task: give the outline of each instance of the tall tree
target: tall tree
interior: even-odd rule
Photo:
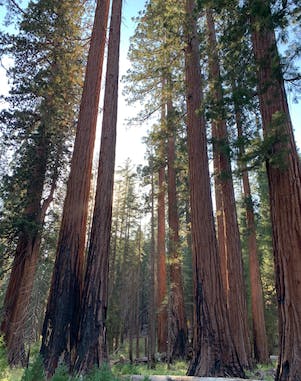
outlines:
[[[279,341],[280,349],[276,380],[301,380],[301,343],[300,339],[301,301],[300,297],[301,293],[301,258],[300,254],[301,246],[301,213],[300,209],[301,201],[301,166],[294,139],[293,130],[288,107],[280,61],[276,43],[273,21],[270,8],[270,1],[264,0],[249,0],[254,54],[258,65],[257,70],[260,107],[265,142],[268,144],[267,159],[266,163],[268,176],[272,225],[276,280],[276,284],[279,313]]]
[[[4,215],[1,219],[2,227],[8,216],[11,225],[10,242],[16,240],[14,259],[3,306],[4,313],[1,328],[7,345],[10,364],[16,365],[25,361],[26,328],[28,319],[30,298],[39,255],[44,220],[60,176],[59,172],[65,167],[67,146],[71,139],[81,80],[81,60],[83,51],[80,40],[83,9],[81,1],[71,2],[67,0],[62,2],[41,0],[36,3],[30,3],[23,12],[17,36],[2,35],[3,49],[2,53],[14,56],[15,63],[9,73],[13,80],[13,85],[7,100],[10,104],[9,110],[2,111],[0,119],[2,132],[7,138],[5,144],[13,146],[12,176],[6,176],[2,189],[5,193],[4,200]],[[76,74],[77,79],[70,78],[70,72]],[[73,96],[72,100],[66,101],[69,94]],[[13,144],[19,144],[17,150]]]
[[[175,129],[173,121],[174,110],[171,98],[167,102],[167,121],[169,133],[168,134],[167,153],[168,175],[168,213],[169,235],[169,280],[170,284],[169,297],[169,335],[171,358],[185,358],[187,346],[188,336],[184,302],[182,270],[179,246],[180,245],[179,232],[179,221],[177,195],[175,161],[176,157],[175,150]]]
[[[77,349],[77,357],[75,366],[78,371],[84,372],[102,364],[108,360],[106,333],[105,325],[107,312],[109,257],[112,213],[113,188],[115,157],[117,115],[118,93],[119,65],[120,35],[122,8],[122,0],[113,0],[110,25],[104,104],[102,130],[100,152],[95,203],[87,261],[81,308],[81,316]]]
[[[196,17],[196,6],[194,0],[186,0],[186,37],[185,60],[187,112],[187,124],[188,146],[190,188],[191,212],[191,224],[193,257],[194,297],[195,301],[194,312],[195,325],[194,334],[194,354],[187,373],[191,375],[208,376],[229,375],[241,377],[244,373],[240,363],[230,334],[225,301],[222,285],[220,265],[213,216],[208,161],[206,131],[204,117],[199,111],[202,104],[202,94],[199,45]]]
[[[214,20],[212,9],[206,7],[206,13],[207,29],[209,48],[209,77],[211,88],[211,94],[216,106],[214,112],[212,112],[212,137],[214,141],[214,149],[213,154],[217,172],[215,174],[218,178],[216,184],[218,188],[216,193],[218,197],[217,200],[220,204],[216,212],[221,214],[217,219],[217,223],[221,223],[221,227],[218,226],[218,232],[222,234],[218,236],[220,253],[222,266],[221,265],[222,273],[225,278],[224,285],[226,293],[227,303],[227,307],[229,314],[230,329],[241,364],[245,367],[250,367],[251,363],[251,350],[249,334],[247,310],[245,286],[243,275],[242,252],[237,217],[230,154],[228,134],[226,122],[224,115],[225,111],[223,105],[223,92],[222,88]]]
[[[158,316],[157,321],[158,343],[158,351],[161,353],[167,353],[167,286],[166,263],[166,247],[165,240],[166,242],[165,215],[165,165],[161,165],[159,169],[158,182],[158,229],[157,249],[158,253],[157,270],[157,304]]]
[[[64,354],[66,361],[70,362],[70,355],[74,348],[77,338],[79,320],[80,298],[82,285],[87,215],[93,154],[101,81],[109,6],[109,0],[98,0],[97,2],[88,58],[84,85],[81,103],[70,173],[64,207],[62,220],[57,248],[56,258],[52,281],[43,328],[41,352],[48,375],[52,374],[58,363],[59,358]]]
[[[252,319],[253,331],[253,348],[255,360],[260,363],[265,363],[269,362],[267,337],[265,324],[264,307],[263,293],[260,274],[259,256],[256,233],[255,214],[252,196],[248,170],[246,166],[243,162],[243,158],[245,154],[244,136],[242,118],[242,111],[239,106],[235,96],[235,85],[233,90],[234,98],[235,117],[237,130],[237,134],[239,141],[239,149],[240,169],[242,172],[243,190],[246,218],[247,238],[247,242],[249,258],[249,269],[250,277],[251,299]]]

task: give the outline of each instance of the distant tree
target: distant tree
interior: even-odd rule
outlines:
[[[168,216],[169,238],[169,280],[170,284],[169,297],[169,342],[171,359],[180,358],[185,358],[187,351],[188,338],[187,325],[185,310],[183,286],[182,267],[180,251],[179,220],[178,204],[176,180],[176,171],[175,167],[176,155],[176,150],[175,139],[176,129],[174,123],[174,109],[171,98],[167,102],[167,125],[168,131],[167,154],[168,176]]]

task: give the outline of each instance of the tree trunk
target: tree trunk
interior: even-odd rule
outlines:
[[[41,238],[41,232],[44,221],[46,211],[52,199],[52,192],[42,208],[42,196],[46,167],[48,147],[48,141],[45,137],[45,132],[44,127],[41,127],[40,134],[37,138],[35,152],[35,158],[33,161],[31,171],[31,179],[27,193],[28,204],[22,218],[27,222],[23,226],[20,233],[8,285],[5,296],[3,308],[3,319],[1,325],[1,332],[3,333],[8,353],[8,361],[10,365],[25,365],[26,359],[25,346],[26,332],[29,310],[30,298],[33,287],[35,273],[37,265],[39,254]]]
[[[140,222],[138,236],[138,262],[137,267],[138,265],[137,272],[138,272],[137,277],[136,298],[136,358],[140,358],[140,297],[141,277],[141,242],[142,238],[141,225],[141,219]]]
[[[252,321],[253,323],[253,339],[254,357],[257,362],[262,363],[268,363],[269,361],[267,336],[266,332],[264,312],[264,308],[263,293],[260,275],[260,270],[258,256],[258,252],[256,236],[256,231],[254,210],[249,179],[248,171],[245,166],[241,166],[243,183],[243,188],[245,203],[246,214],[247,236],[249,259],[250,282],[251,290]],[[235,115],[238,134],[238,139],[240,140],[239,155],[241,159],[245,152],[243,141],[243,131],[241,117],[238,105],[234,104],[235,110]]]
[[[222,267],[222,275],[226,275],[226,291],[227,305],[229,316],[230,330],[241,364],[247,368],[251,366],[251,351],[248,322],[246,298],[245,286],[243,276],[243,268],[240,236],[237,219],[236,207],[230,157],[228,135],[227,128],[222,109],[223,99],[219,63],[219,58],[217,52],[217,45],[213,15],[211,8],[206,8],[206,15],[209,45],[209,74],[212,94],[219,109],[216,113],[216,117],[212,120],[213,128],[213,138],[215,142],[215,149],[213,154],[217,163],[218,190],[219,202],[221,203],[222,227],[218,229],[219,233],[223,228],[223,237],[218,236],[218,238],[222,238],[220,247],[224,252],[225,258],[221,258]],[[226,257],[226,274],[224,267]],[[221,218],[216,221],[220,222]]]
[[[167,111],[169,132],[168,145],[168,156],[167,160],[168,164],[168,212],[169,234],[169,251],[170,291],[169,296],[170,300],[169,304],[170,310],[170,317],[169,321],[170,327],[170,354],[172,359],[177,358],[185,358],[186,354],[187,340],[187,326],[184,301],[182,271],[180,254],[179,249],[179,221],[177,203],[176,182],[175,159],[175,132],[172,123],[173,106],[171,100],[168,100],[167,105]]]
[[[106,80],[101,141],[97,185],[90,244],[88,253],[81,309],[81,316],[77,349],[77,356],[75,367],[76,371],[85,372],[108,361],[105,320],[106,322],[107,304],[108,272],[112,210],[115,155],[118,93],[119,65],[120,34],[122,7],[122,0],[113,0],[110,27]]]
[[[269,145],[269,149],[267,153],[267,168],[269,187],[271,216],[276,277],[276,284],[279,313],[279,338],[280,350],[276,380],[283,381],[301,380],[301,234],[301,168],[293,133],[284,86],[274,32],[267,20],[263,20],[256,14],[252,19],[252,35],[254,52],[258,65],[257,73],[260,107],[262,118],[264,138]],[[261,14],[270,15],[269,1],[260,1]]]
[[[165,234],[165,166],[161,166],[159,170],[159,177],[158,186],[159,190],[158,195],[158,239],[157,243],[158,257],[158,270],[157,279],[158,283],[157,304],[158,317],[157,315],[158,349],[159,353],[167,353],[167,299],[167,287],[166,264]]]
[[[154,225],[155,221],[154,216],[154,185],[153,162],[153,158],[151,158],[151,194],[151,236],[150,259],[150,284],[149,289],[148,324],[148,367],[151,369],[155,368],[155,342],[156,338],[155,313],[155,289],[154,285],[155,265],[155,240]]]
[[[65,355],[66,361],[70,362],[70,355],[74,348],[77,339],[84,256],[86,231],[87,215],[94,144],[99,101],[107,22],[109,6],[109,0],[98,0],[96,10],[86,71],[75,142],[63,213],[51,286],[43,328],[41,352],[47,375],[51,375],[57,366],[60,356]]]
[[[188,370],[189,375],[208,376],[234,376],[243,377],[244,373],[240,363],[230,334],[221,276],[220,264],[215,233],[209,175],[206,130],[204,118],[198,111],[201,106],[202,100],[201,96],[202,92],[200,71],[200,62],[199,45],[196,21],[193,16],[195,12],[195,4],[193,0],[186,0],[187,27],[186,32],[187,44],[185,50],[186,92],[187,106],[187,127],[189,166],[191,213],[191,220],[193,263],[194,295],[195,300],[194,311],[195,319],[194,342],[194,354]]]

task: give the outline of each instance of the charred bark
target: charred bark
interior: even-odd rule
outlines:
[[[93,153],[100,91],[106,32],[109,4],[109,0],[98,0],[96,8],[95,17],[92,33],[79,116],[73,155],[71,165],[71,170],[67,186],[67,192],[65,200],[62,220],[57,248],[55,264],[43,328],[41,352],[48,377],[52,374],[57,366],[60,357],[65,357],[65,361],[71,363],[71,356],[77,339],[84,256],[87,218]]]
[[[91,238],[89,246],[81,307],[81,316],[77,349],[77,356],[74,369],[79,372],[85,372],[108,361],[108,356],[105,324],[107,311],[109,259],[112,211],[115,156],[118,95],[119,65],[120,34],[122,7],[122,0],[113,0],[110,27],[107,68],[105,90],[102,131],[99,162],[96,195],[91,233]]]
[[[260,107],[265,141],[269,144],[266,163],[268,176],[269,187],[276,280],[276,285],[279,313],[279,356],[276,380],[281,381],[292,381],[301,380],[301,232],[301,168],[293,133],[281,69],[274,31],[272,27],[271,17],[263,20],[255,13],[251,19],[253,46],[255,57],[258,65],[257,72]],[[256,5],[261,7],[261,14],[270,16],[269,1],[257,1]]]
[[[202,101],[201,96],[202,92],[200,70],[199,45],[196,20],[194,19],[195,11],[195,2],[191,0],[186,0],[186,11],[187,17],[186,36],[187,42],[185,50],[186,95],[187,103],[187,125],[189,168],[191,211],[191,222],[193,261],[194,295],[195,302],[194,309],[195,322],[194,333],[194,354],[188,370],[189,375],[206,376],[234,376],[243,377],[244,373],[240,363],[230,334],[221,276],[220,264],[215,233],[209,175],[206,130],[204,118],[199,111]]]

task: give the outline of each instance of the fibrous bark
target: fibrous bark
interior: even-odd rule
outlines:
[[[85,372],[108,361],[108,356],[105,325],[107,312],[109,257],[111,228],[114,174],[116,139],[117,111],[118,97],[119,62],[121,15],[122,11],[122,0],[113,0],[110,28],[106,80],[105,87],[103,118],[99,161],[96,193],[91,232],[86,268],[81,309],[81,316],[77,348],[77,356],[75,364],[76,371]]]
[[[193,255],[193,275],[195,304],[194,309],[194,354],[188,370],[189,375],[208,376],[236,376],[240,377],[244,375],[230,334],[225,301],[223,292],[219,257],[217,247],[213,215],[208,162],[206,131],[203,115],[198,111],[202,101],[201,95],[202,91],[201,83],[199,45],[195,16],[195,2],[191,0],[186,0],[186,11],[187,17],[185,58],[187,113],[187,127],[190,187],[192,245]]]
[[[70,356],[73,351],[77,338],[84,257],[87,217],[89,196],[93,153],[99,101],[107,22],[109,6],[109,0],[98,0],[96,8],[95,17],[92,33],[79,116],[70,173],[64,207],[51,286],[43,328],[41,352],[47,374],[51,375],[54,371],[61,355],[67,362],[71,362]]]
[[[276,285],[279,313],[279,344],[280,348],[276,380],[281,381],[293,381],[301,380],[301,232],[301,168],[293,133],[281,69],[274,31],[272,27],[271,16],[263,20],[257,13],[251,16],[253,47],[258,66],[257,72],[260,107],[264,134],[264,138],[269,145],[266,162],[269,186],[270,206],[272,223],[273,245],[275,264]],[[249,2],[261,10],[260,15],[270,16],[269,1],[254,1]]]
[[[46,211],[52,199],[53,189],[46,200],[42,204],[42,194],[46,169],[48,146],[48,141],[45,136],[45,129],[42,127],[36,142],[35,154],[31,169],[31,179],[27,193],[27,205],[22,219],[26,221],[20,232],[8,285],[5,296],[3,308],[3,319],[1,325],[1,331],[4,335],[4,339],[7,347],[8,357],[8,361],[10,365],[25,365],[26,359],[25,346],[27,325],[31,292],[33,288],[34,278],[38,260],[41,238],[41,233]]]
[[[245,286],[243,276],[243,269],[241,245],[237,217],[231,163],[229,153],[229,148],[228,134],[226,122],[223,116],[223,98],[220,74],[219,61],[217,50],[217,45],[213,15],[211,9],[207,8],[206,13],[209,47],[210,51],[209,58],[209,74],[212,90],[212,94],[219,108],[215,118],[213,118],[212,138],[215,142],[213,154],[217,169],[216,177],[218,177],[217,184],[218,188],[217,193],[220,209],[216,212],[221,214],[217,219],[217,223],[221,223],[221,227],[218,226],[218,237],[221,241],[219,246],[222,266],[221,266],[223,278],[225,277],[224,284],[226,288],[227,307],[229,315],[230,330],[241,364],[245,367],[250,367],[251,363],[251,350],[249,334],[247,310]]]

